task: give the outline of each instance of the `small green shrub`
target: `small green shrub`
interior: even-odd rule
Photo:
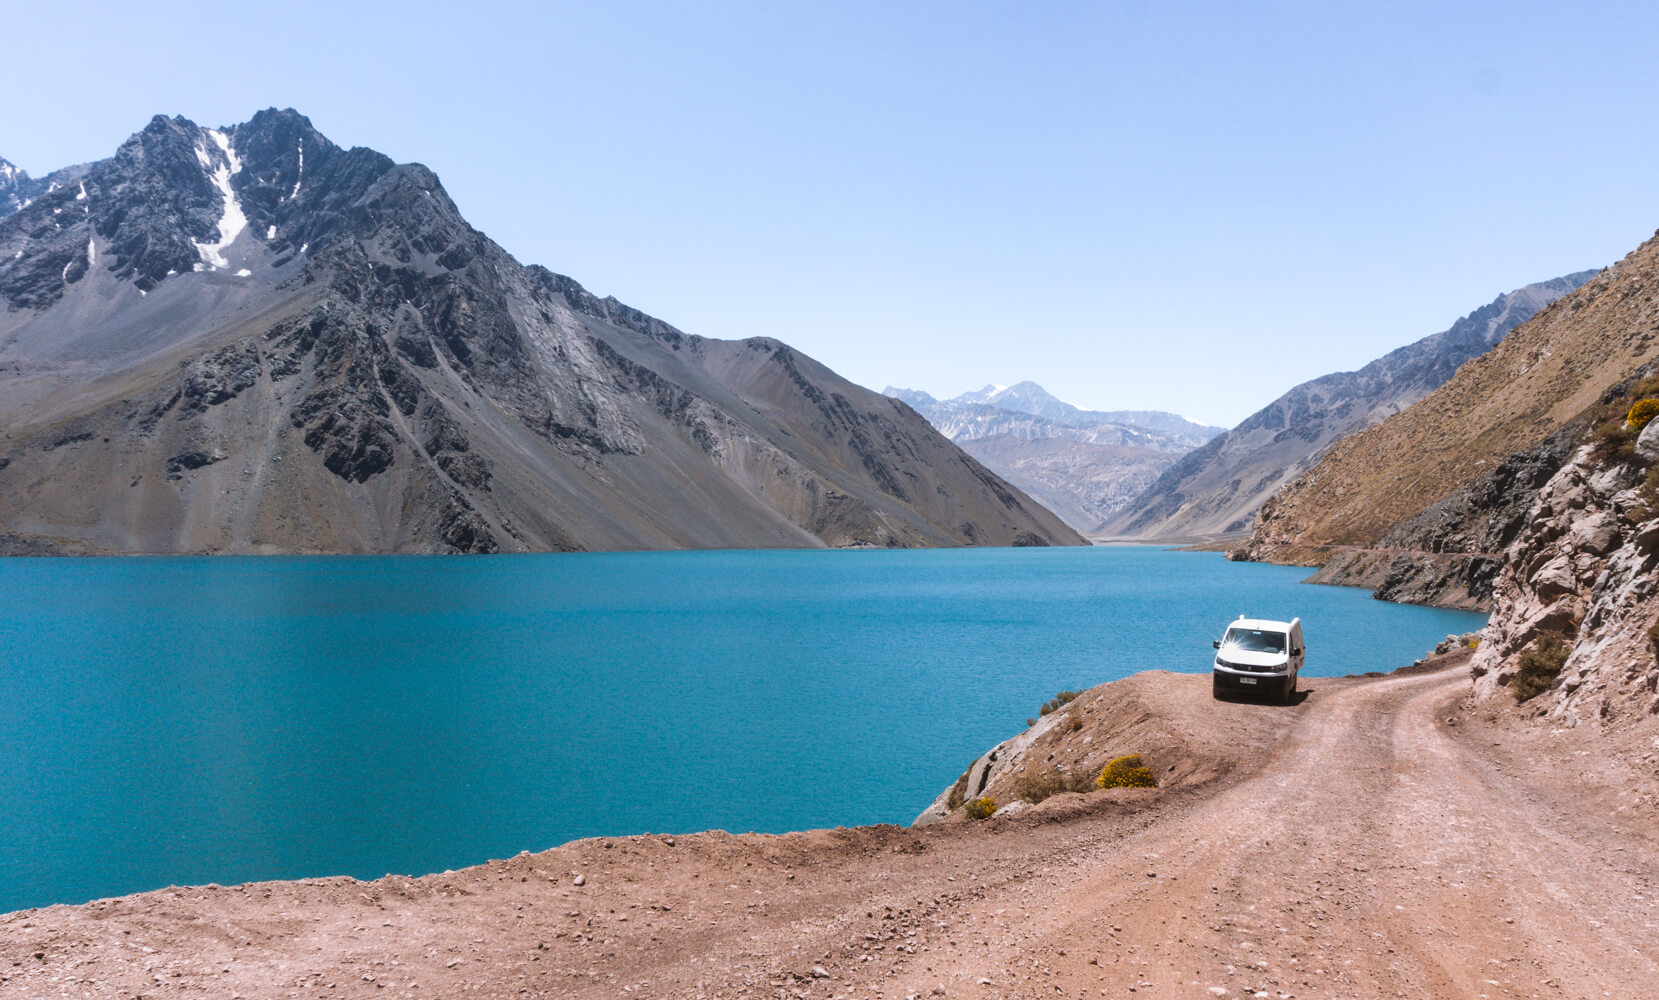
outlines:
[[[1636,382],[1620,393],[1616,398],[1595,407],[1588,413],[1591,426],[1590,439],[1595,457],[1603,462],[1636,463],[1635,442],[1641,430],[1659,411],[1659,377],[1649,377]]]
[[[1634,460],[1636,434],[1622,417],[1614,416],[1596,423],[1593,428],[1591,434],[1594,455],[1603,462],[1619,461],[1628,463]]]
[[[1153,773],[1150,768],[1144,765],[1138,753],[1115,758],[1105,765],[1095,783],[1097,788],[1156,787],[1156,782]]]
[[[1637,503],[1624,515],[1631,524],[1640,524],[1659,515],[1659,463],[1655,463],[1648,471],[1643,482],[1637,488]]]
[[[1043,704],[1040,710],[1040,716],[1048,715],[1079,697],[1082,692],[1066,690],[1058,693],[1054,698]]]
[[[1518,670],[1508,687],[1518,703],[1523,703],[1547,690],[1558,676],[1570,652],[1570,648],[1563,636],[1557,633],[1544,633],[1537,638],[1523,651],[1518,659]]]
[[[975,820],[987,819],[995,813],[997,806],[994,798],[988,796],[979,798],[968,803],[966,807],[966,813],[969,818]]]
[[[1659,398],[1649,398],[1639,399],[1627,412],[1627,422],[1632,430],[1637,432],[1641,431],[1654,416],[1659,415]]]

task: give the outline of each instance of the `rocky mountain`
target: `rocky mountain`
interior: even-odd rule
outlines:
[[[1087,411],[1060,400],[1030,381],[1007,387],[992,385],[942,401],[922,391],[887,387],[883,394],[904,400],[970,454],[1044,504],[1080,532],[1098,531],[1101,525],[1181,455],[1221,430],[1190,422],[1175,414],[1156,411]]]
[[[1503,295],[1458,320],[1450,328],[1395,350],[1356,371],[1335,373],[1300,384],[1225,433],[1216,436],[1175,463],[1104,528],[1107,534],[1154,539],[1186,539],[1223,536],[1246,531],[1266,498],[1308,470],[1333,442],[1397,413],[1449,380],[1461,364],[1482,354],[1543,307],[1586,282],[1596,272],[1586,271],[1530,285]]]
[[[464,220],[431,171],[366,149],[337,147],[294,111],[264,110],[244,124],[215,130],[159,116],[107,158],[35,194],[0,225],[0,548],[14,552],[461,552],[695,547],[991,545],[1081,542],[1057,519],[951,444],[906,405],[857,387],[776,339],[721,341],[694,336],[538,266],[523,266]]]
[[[1659,362],[1659,309],[1653,294],[1659,283],[1658,236],[1541,311],[1489,351],[1460,368],[1453,378],[1406,410],[1336,443],[1313,467],[1263,505],[1250,538],[1232,557],[1323,566],[1316,580],[1384,587],[1383,596],[1422,602],[1492,607],[1494,579],[1528,528],[1539,489],[1553,479],[1574,454],[1599,412]]]

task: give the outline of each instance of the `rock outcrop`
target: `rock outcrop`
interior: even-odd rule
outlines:
[[[1589,722],[1607,725],[1659,716],[1659,641],[1652,632],[1659,624],[1659,496],[1646,478],[1653,459],[1644,455],[1637,461],[1607,461],[1586,445],[1538,493],[1524,529],[1504,553],[1503,568],[1497,581],[1494,612],[1471,664],[1477,698],[1490,698],[1505,693],[1516,680],[1521,653],[1553,635],[1565,638],[1570,652],[1549,689],[1526,703],[1558,724],[1570,727]]]
[[[1154,670],[1094,686],[1028,725],[1026,729],[984,752],[913,821],[916,826],[968,820],[963,804],[983,798],[992,798],[997,812],[1006,815],[1037,807],[1045,810],[1065,807],[1085,794],[1110,798],[1157,794],[1205,784],[1255,760],[1262,760],[1295,719],[1292,712],[1262,712],[1262,705],[1214,700],[1209,676]],[[1117,789],[1100,793],[1094,782],[1108,762],[1135,753],[1152,772],[1157,789]]]

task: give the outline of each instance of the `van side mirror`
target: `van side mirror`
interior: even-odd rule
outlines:
[[[1218,650],[1221,648],[1221,644],[1220,640],[1213,640],[1212,644],[1213,648]]]
[[[1293,650],[1293,655],[1298,656],[1302,656],[1305,651],[1301,648],[1297,648]]]

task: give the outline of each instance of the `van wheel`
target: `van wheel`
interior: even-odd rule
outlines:
[[[1223,686],[1220,677],[1216,675],[1212,675],[1212,694],[1214,699],[1218,700],[1222,700],[1223,694]]]
[[[1282,689],[1281,704],[1286,706],[1293,704],[1297,685],[1297,678],[1293,676],[1286,679]]]

